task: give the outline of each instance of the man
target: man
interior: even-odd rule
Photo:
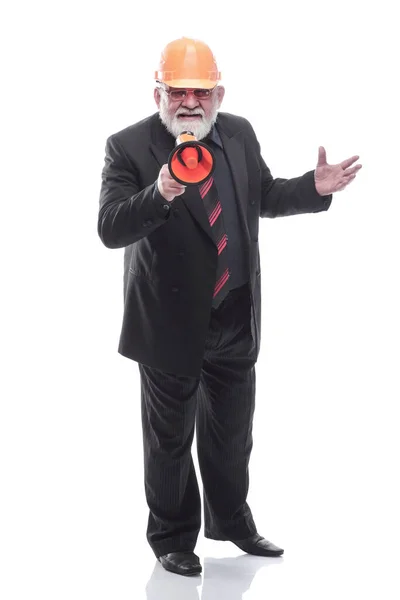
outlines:
[[[350,166],[359,159],[357,155],[336,165],[327,165],[325,151],[321,146],[316,169],[293,179],[274,179],[262,157],[256,135],[247,119],[219,111],[225,91],[219,83],[221,76],[209,46],[197,40],[182,38],[167,45],[162,54],[154,97],[159,112],[107,138],[100,198],[98,234],[108,248],[124,248],[124,314],[118,352],[137,362],[140,370],[146,499],[150,510],[147,532],[148,543],[165,569],[188,576],[202,571],[194,550],[201,525],[201,501],[190,449],[196,424],[198,458],[204,490],[204,533],[207,538],[231,541],[245,552],[265,556],[280,556],[284,551],[259,535],[246,499],[249,485],[248,465],[252,446],[252,428],[255,394],[255,365],[260,349],[261,281],[258,235],[259,217],[275,217],[328,210],[334,193],[349,185],[362,165]],[[167,162],[178,135],[188,130],[210,147],[215,155],[215,171],[202,186],[184,185],[172,177]]]

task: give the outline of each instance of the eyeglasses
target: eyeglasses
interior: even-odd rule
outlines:
[[[158,87],[163,90],[169,96],[172,101],[180,101],[186,98],[188,94],[192,94],[198,99],[204,100],[210,98],[212,93],[215,88],[209,89],[195,89],[191,90],[181,89],[168,89],[162,85]]]

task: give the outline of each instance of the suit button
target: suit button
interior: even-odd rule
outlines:
[[[177,287],[172,287],[172,292],[176,293],[177,292],[179,291],[179,288]]]
[[[252,199],[250,202],[252,206],[253,205],[255,204],[255,200]]]
[[[170,208],[171,207],[167,204],[164,204],[163,207],[164,210],[168,211]]]

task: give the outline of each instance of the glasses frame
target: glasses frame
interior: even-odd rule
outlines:
[[[212,96],[213,91],[215,90],[217,86],[213,86],[215,87],[210,89],[204,88],[197,88],[191,89],[179,88],[167,89],[167,86],[161,82],[157,80],[158,88],[164,91],[169,97],[171,101],[176,102],[180,102],[186,99],[189,94],[193,94],[197,100],[209,100]],[[204,98],[201,98],[196,95],[197,90],[205,91],[209,91],[209,95]],[[175,91],[184,92],[183,97],[179,98],[174,98],[171,94]]]

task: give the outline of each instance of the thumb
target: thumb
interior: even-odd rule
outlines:
[[[324,147],[322,146],[319,147],[318,157],[318,161],[317,166],[327,165],[326,155],[326,152]]]

